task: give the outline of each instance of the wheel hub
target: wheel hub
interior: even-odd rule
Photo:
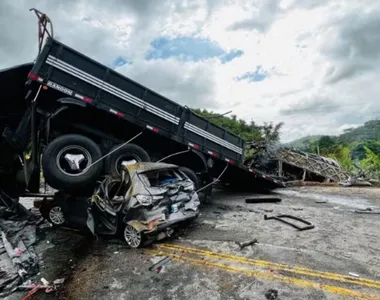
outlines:
[[[141,237],[141,233],[136,230],[135,228],[130,225],[127,225],[125,228],[124,233],[124,237],[128,245],[133,248],[137,248],[140,246],[142,238]]]
[[[73,154],[67,153],[64,157],[68,163],[72,171],[73,170],[80,170],[80,164],[85,158],[83,154]]]
[[[77,145],[71,145],[62,149],[58,154],[56,158],[56,162],[59,170],[66,175],[71,176],[80,176],[86,172],[88,168],[92,163],[92,157],[89,151],[85,148],[81,146]]]
[[[52,208],[49,213],[49,217],[51,222],[56,225],[62,225],[65,221],[64,215],[61,207],[57,206],[56,206]]]

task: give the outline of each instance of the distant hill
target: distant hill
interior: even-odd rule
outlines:
[[[362,126],[360,126],[356,128],[344,130],[347,131],[339,136],[338,137],[339,141],[346,143],[359,142],[371,140],[379,140],[380,138],[380,120],[372,120],[367,122]]]
[[[367,122],[363,125],[356,128],[346,129],[344,133],[338,136],[330,136],[335,140],[340,143],[346,144],[350,144],[360,142],[376,140],[380,140],[380,120],[372,120]],[[322,136],[320,135],[315,135],[311,136],[307,136],[293,141],[285,144],[286,146],[293,147],[300,149],[306,148],[308,144],[318,141]]]
[[[291,142],[285,143],[284,146],[296,148],[301,150],[307,147],[310,143],[318,141],[322,136],[323,135],[311,135],[313,136],[308,136],[297,139]]]

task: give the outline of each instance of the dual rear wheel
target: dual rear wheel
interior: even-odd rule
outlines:
[[[43,154],[42,161],[42,166],[45,179],[48,184],[52,187],[59,190],[73,190],[85,188],[92,185],[99,177],[104,172],[115,176],[119,174],[122,161],[127,161],[131,163],[142,162],[149,162],[150,158],[147,152],[139,146],[134,144],[127,144],[121,147],[103,159],[103,154],[97,144],[87,137],[75,134],[69,134],[60,136],[47,145]],[[118,147],[116,145],[111,151]]]

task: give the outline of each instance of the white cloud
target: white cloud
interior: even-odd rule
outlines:
[[[37,28],[35,16],[27,10],[31,7],[36,7],[48,14],[53,21],[56,38],[105,64],[109,64],[118,56],[128,57],[133,63],[117,70],[174,100],[193,107],[200,106],[222,112],[232,109],[234,113],[248,121],[252,119],[258,123],[266,121],[285,121],[282,137],[284,141],[312,134],[338,134],[345,128],[355,126],[380,115],[379,84],[380,5],[376,1],[364,0],[359,2],[352,0],[310,1],[292,0],[200,0],[156,1],[86,0],[50,1],[2,0],[0,4],[0,27],[8,29],[0,31],[0,68],[33,60],[37,50]],[[208,38],[216,42],[227,51],[240,48],[245,54],[225,64],[216,59],[197,62],[184,62],[173,59],[145,61],[144,56],[149,50],[151,41],[162,35],[172,37],[186,35]],[[259,64],[269,76],[261,82],[237,81],[233,79],[255,69]]]

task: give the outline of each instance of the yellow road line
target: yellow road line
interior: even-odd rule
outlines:
[[[261,271],[253,270],[249,270],[210,261],[192,258],[185,257],[169,252],[153,250],[146,250],[146,253],[156,255],[169,256],[175,259],[180,261],[185,262],[196,265],[211,267],[217,268],[225,271],[230,272],[242,274],[252,277],[272,280],[276,279],[289,284],[293,284],[303,288],[310,288],[317,289],[345,296],[351,297],[362,300],[380,300],[380,296],[363,293],[357,291],[330,285],[325,285],[311,281],[285,276],[274,274],[270,272]]]
[[[276,270],[288,271],[288,272],[314,277],[348,283],[380,289],[380,281],[373,280],[364,278],[356,278],[354,279],[346,275],[328,272],[317,271],[302,267],[294,266],[296,267],[289,267],[288,265],[275,263],[269,261],[257,260],[241,256],[236,256],[229,254],[221,253],[210,251],[193,248],[190,248],[172,244],[159,244],[157,245],[160,249],[175,250],[180,251],[192,254],[205,256],[210,258],[223,259],[227,260],[260,267],[267,267]]]

